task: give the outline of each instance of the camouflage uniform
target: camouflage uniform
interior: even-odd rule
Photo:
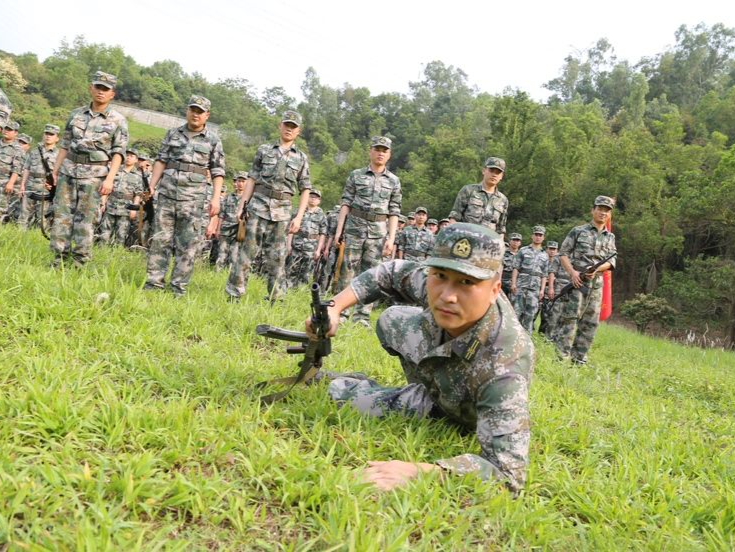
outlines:
[[[327,234],[327,218],[320,206],[312,210],[306,209],[299,232],[293,235],[291,244],[292,250],[287,262],[288,285],[293,288],[308,282],[314,267],[314,254],[319,241],[319,236]]]
[[[188,125],[168,130],[162,144],[156,161],[167,165],[156,188],[157,197],[155,207],[154,232],[148,254],[146,289],[163,289],[170,258],[173,252],[174,263],[170,284],[175,294],[181,295],[185,293],[193,271],[195,259],[201,242],[203,211],[207,208],[206,201],[208,178],[225,177],[225,156],[219,136],[205,126],[201,131],[195,134],[188,131]],[[209,111],[210,101],[202,96],[191,96],[188,107],[196,107]]]
[[[429,255],[434,245],[436,237],[426,226],[419,228],[415,226],[404,229],[397,240],[397,244],[398,250],[402,252],[404,260],[420,262],[426,259]]]
[[[10,116],[12,113],[12,106],[7,96],[0,87],[0,124],[4,124],[10,120]]]
[[[344,226],[345,250],[336,291],[344,289],[356,275],[376,266],[381,262],[382,251],[388,232],[387,217],[400,215],[402,196],[400,179],[386,168],[382,174],[375,174],[369,166],[353,171],[348,178],[342,196],[341,205],[350,207]],[[372,304],[361,304],[355,308],[354,320],[369,322]],[[390,147],[390,140],[380,136]],[[377,143],[377,139],[373,139],[373,146]]]
[[[221,270],[229,266],[236,254],[239,244],[236,239],[239,225],[239,221],[237,217],[237,209],[242,195],[233,190],[233,192],[226,195],[222,202],[221,209],[219,214],[220,220],[217,257],[215,263],[216,270]]]
[[[602,299],[602,277],[598,274],[594,279],[581,288],[575,289],[557,302],[561,304],[559,318],[554,340],[561,356],[565,358],[571,357],[576,363],[585,363],[598,326]],[[558,255],[568,257],[574,269],[582,272],[586,266],[596,263],[616,251],[615,235],[605,229],[599,231],[591,222],[572,229],[563,242]],[[615,201],[605,196],[598,196],[595,201],[595,205],[613,206]],[[616,263],[614,257],[610,262],[614,270]]]
[[[330,396],[337,401],[348,401],[363,413],[380,416],[392,411],[417,416],[445,417],[476,434],[482,451],[479,455],[468,453],[435,461],[442,468],[460,474],[475,473],[482,479],[500,479],[516,492],[524,486],[528,461],[530,430],[528,393],[534,362],[534,350],[529,335],[523,331],[506,297],[502,294],[475,325],[458,337],[452,339],[437,325],[427,303],[425,265],[408,261],[391,261],[364,273],[353,280],[351,286],[360,303],[370,303],[384,294],[404,300],[410,299],[415,306],[394,306],[386,310],[378,320],[377,334],[382,346],[390,355],[399,356],[408,386],[386,388],[362,374],[348,374],[332,377],[329,387]],[[468,235],[463,228],[455,228],[453,236],[445,240],[442,234],[452,229],[455,225],[444,230],[437,240],[436,256],[449,257],[459,239]],[[495,275],[500,268],[503,245],[496,233],[492,233],[494,245],[492,250],[477,248],[476,237],[470,236],[473,251],[492,258]],[[425,262],[430,265],[434,256]]]
[[[125,206],[133,203],[136,197],[140,197],[144,191],[143,181],[140,171],[134,166],[129,172],[124,166],[118,172],[112,193],[108,197],[105,209],[100,226],[99,241],[110,245],[115,244],[124,245],[128,236],[131,227],[130,212]],[[136,216],[143,216],[142,212],[138,211]]]
[[[54,221],[50,237],[50,247],[57,261],[71,253],[76,263],[84,263],[90,258],[94,235],[94,224],[101,202],[99,188],[109,172],[108,163],[116,153],[124,159],[128,141],[128,130],[126,118],[109,106],[102,112],[93,112],[90,105],[72,111],[60,142],[60,149],[68,151],[60,169],[54,201]],[[102,74],[105,80],[116,79],[110,75]]]
[[[27,156],[16,139],[8,143],[3,140],[0,144],[0,219],[6,222],[10,220],[17,221],[20,211],[19,194],[22,171]],[[17,175],[13,189],[13,193],[9,195],[4,193],[4,189],[13,174]],[[17,123],[6,123],[6,126],[17,129]]]
[[[506,196],[497,189],[492,194],[483,189],[483,183],[466,185],[460,191],[455,200],[454,205],[449,217],[457,221],[483,225],[501,234],[505,234],[509,202]],[[491,157],[486,160],[485,167],[496,167],[505,172],[505,163],[502,159]]]
[[[210,221],[209,212],[207,207],[211,202],[214,190],[211,180],[208,180],[205,193],[204,203],[205,207],[202,211],[201,216],[199,242],[197,248],[198,252],[198,256],[208,258],[213,245],[213,239],[207,238],[206,233],[207,227]]]
[[[502,284],[502,288],[507,297],[512,300],[511,288],[513,268],[513,261],[517,252],[513,253],[508,245],[505,251],[503,262]],[[521,240],[522,238],[521,234],[514,233],[510,235],[510,240]]]
[[[319,283],[321,290],[326,291],[329,276],[332,274],[337,257],[336,236],[335,236],[338,223],[340,206],[336,205],[332,210],[328,212],[326,218],[327,224],[326,239],[332,238],[332,243],[327,254],[326,266],[324,268],[321,279],[318,283]]]
[[[273,301],[281,297],[283,293],[287,233],[291,216],[291,201],[294,195],[298,195],[311,188],[310,171],[307,156],[293,144],[288,151],[282,151],[279,142],[261,145],[258,149],[249,175],[255,182],[255,188],[247,206],[246,238],[233,261],[228,281],[226,285],[226,293],[233,298],[238,298],[245,293],[252,263],[261,250],[264,257],[263,273],[266,278],[269,298]]]
[[[561,264],[559,254],[557,254],[551,261],[549,267],[549,274],[554,274],[554,290],[555,296],[558,295],[562,288],[570,282],[570,277]],[[554,339],[558,322],[561,312],[562,300],[554,302],[549,312],[545,335],[550,339]]]
[[[539,297],[542,285],[545,281],[548,273],[548,256],[543,248],[536,249],[530,245],[520,248],[513,261],[513,270],[519,270],[516,283],[517,291],[513,301],[514,308],[521,324],[527,331],[532,332],[534,320],[539,307]]]
[[[51,203],[30,198],[29,194],[33,193],[40,194],[47,194],[46,183],[46,172],[41,158],[42,154],[49,168],[53,170],[59,150],[56,145],[49,149],[40,144],[37,148],[31,149],[26,158],[23,170],[29,172],[21,207],[21,212],[18,223],[24,229],[39,225],[42,216],[50,216]],[[46,132],[59,132],[58,126],[46,125]],[[44,213],[40,213],[42,202],[44,206]]]

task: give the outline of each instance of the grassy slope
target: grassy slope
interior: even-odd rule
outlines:
[[[735,416],[735,356],[726,352],[689,349],[610,327],[601,328],[592,355],[593,366],[574,370],[554,362],[552,350],[541,342],[532,393],[532,463],[527,491],[516,501],[497,485],[470,478],[423,479],[398,492],[378,495],[354,480],[354,470],[370,459],[402,458],[426,461],[478,448],[473,436],[463,436],[446,424],[401,418],[369,419],[329,403],[322,386],[297,390],[289,401],[261,411],[247,390],[260,379],[294,372],[295,361],[278,346],[254,337],[254,325],[265,322],[298,329],[308,310],[307,293],[295,293],[271,311],[262,301],[264,283],[253,279],[246,301],[236,306],[225,303],[223,292],[226,275],[197,267],[188,299],[142,291],[144,258],[131,252],[98,250],[87,269],[55,272],[46,268],[51,256],[41,235],[2,226],[0,240],[0,542],[11,542],[11,549],[167,549],[338,548],[362,550],[527,548],[616,550],[625,549],[732,549],[735,545]],[[342,331],[326,364],[333,370],[363,369],[388,383],[402,380],[397,362],[382,353],[373,333],[352,326]],[[102,291],[111,295],[107,301],[95,301]]]
[[[128,123],[130,139],[131,143],[135,143],[139,140],[151,140],[159,142],[164,138],[167,129],[163,129],[128,119]]]

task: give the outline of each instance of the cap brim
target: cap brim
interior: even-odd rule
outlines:
[[[101,81],[94,81],[93,80],[92,85],[100,85],[105,87],[108,89],[114,89],[114,86],[111,86],[109,83]]]
[[[501,170],[501,172],[504,172],[504,170],[503,168],[496,165],[486,165],[485,168],[495,168]]]
[[[188,107],[195,107],[200,109],[205,112],[208,112],[209,110],[202,107],[201,105],[197,104],[188,104],[187,108]]]
[[[298,127],[302,126],[300,125],[302,124],[297,121],[290,119],[285,119],[280,122],[285,123],[292,123],[298,126]]]
[[[492,278],[500,272],[496,270],[483,269],[468,263],[456,260],[433,257],[429,257],[423,262],[427,266],[437,268],[442,268],[451,270],[482,280],[487,280]]]

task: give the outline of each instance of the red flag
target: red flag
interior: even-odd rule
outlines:
[[[602,302],[599,321],[605,321],[611,316],[613,307],[612,292],[612,271],[610,270],[603,273],[603,279]],[[607,231],[612,231],[612,213],[606,225]]]

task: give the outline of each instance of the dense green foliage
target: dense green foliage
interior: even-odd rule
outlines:
[[[256,381],[295,373],[295,361],[280,345],[255,337],[255,324],[267,322],[298,330],[308,313],[308,293],[299,290],[273,309],[263,300],[264,282],[254,279],[242,304],[227,304],[223,292],[226,275],[198,267],[187,298],[143,290],[145,260],[137,253],[100,248],[85,270],[50,270],[48,244],[39,234],[6,226],[0,228],[0,453],[0,545],[10,543],[10,550],[308,550],[481,550],[538,548],[548,550],[731,550],[735,545],[735,483],[732,460],[735,450],[733,353],[682,347],[603,324],[591,353],[592,366],[573,368],[556,362],[551,348],[539,340],[536,371],[531,388],[532,445],[528,487],[516,501],[498,485],[470,478],[426,476],[393,493],[379,494],[357,481],[355,473],[373,458],[425,461],[478,449],[476,439],[443,422],[390,417],[372,420],[328,401],[324,384],[295,390],[287,401],[262,410],[249,390]],[[402,376],[397,360],[383,353],[373,332],[348,325],[341,329],[326,367],[336,371],[364,370],[385,383],[399,383]]]
[[[88,43],[82,38],[61,45],[54,54],[41,62],[35,54],[7,55],[19,70],[20,77],[7,68],[0,71],[0,85],[8,91],[25,130],[37,136],[46,121],[62,123],[69,109],[85,102],[88,76],[100,67],[119,76],[118,100],[181,115],[186,98],[195,91],[212,99],[212,121],[223,125],[229,171],[248,169],[256,143],[274,136],[278,114],[285,106],[298,108],[305,115],[304,141],[311,158],[315,183],[324,190],[325,207],[337,201],[348,172],[364,164],[369,136],[386,133],[395,139],[391,167],[402,179],[406,211],[422,203],[433,215],[446,216],[461,185],[479,180],[482,160],[490,154],[506,158],[509,167],[501,188],[510,198],[509,230],[528,234],[533,224],[544,223],[549,230],[547,239],[562,240],[571,226],[586,219],[593,196],[602,193],[618,198],[614,222],[620,253],[616,293],[625,298],[641,291],[654,292],[664,275],[685,269],[685,261],[701,256],[734,261],[735,205],[735,30],[720,25],[678,28],[673,46],[661,54],[635,62],[617,59],[611,44],[603,38],[593,47],[565,58],[558,77],[546,84],[553,95],[547,103],[539,103],[519,89],[493,96],[472,88],[464,71],[436,60],[427,64],[422,79],[409,84],[409,93],[372,94],[367,88],[346,84],[336,89],[322,83],[313,67],[305,73],[300,103],[276,86],[260,93],[244,78],[211,83],[197,73],[187,75],[176,61],[164,60],[144,68],[118,47]],[[715,322],[729,325],[729,333],[735,335],[735,321],[724,308]]]

